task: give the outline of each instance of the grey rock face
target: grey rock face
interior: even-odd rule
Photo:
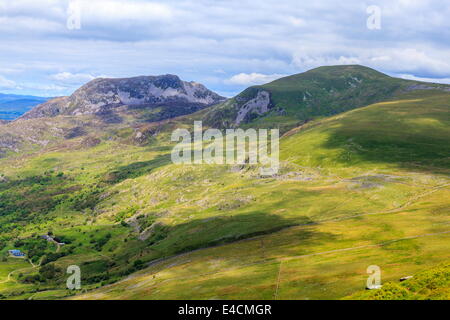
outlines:
[[[59,97],[48,101],[42,104],[37,106],[19,118],[20,119],[27,119],[47,117],[53,117],[59,115],[68,103],[69,101],[69,97]]]
[[[407,88],[406,89],[407,92],[418,90],[438,90],[450,92],[450,87],[447,85],[433,84],[429,83],[431,84],[416,84],[411,86]]]
[[[270,93],[263,90],[258,92],[256,97],[246,103],[239,109],[237,117],[235,122],[237,126],[243,121],[249,113],[254,112],[258,114],[258,115],[262,115],[268,112],[271,101],[270,98]]]
[[[123,106],[133,107],[142,106],[148,107],[164,105],[177,106],[190,105],[192,111],[192,105],[198,106],[198,109],[224,101],[226,99],[220,96],[198,83],[181,81],[180,78],[174,75],[164,75],[162,76],[144,76],[132,78],[114,79],[96,79],[88,83],[76,91],[69,97],[56,98],[38,106],[21,117],[20,119],[28,119],[46,117],[53,117],[59,115],[80,115],[99,114],[110,111]]]

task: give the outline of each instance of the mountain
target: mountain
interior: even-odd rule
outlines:
[[[119,79],[96,79],[83,86],[68,97],[59,97],[38,106],[24,115],[19,119],[29,119],[47,117],[54,117],[60,115],[72,116],[81,115],[104,115],[131,109],[154,111],[150,119],[156,121],[191,113],[225,100],[226,99],[209,90],[199,83],[182,81],[177,75],[163,75],[161,76],[147,76]]]
[[[248,127],[278,127],[285,131],[318,117],[330,116],[353,109],[389,99],[401,93],[419,89],[437,89],[450,90],[450,86],[426,83],[394,78],[367,67],[356,65],[321,67],[302,73],[283,78],[264,85],[250,87],[235,97],[212,109],[206,116],[205,121],[212,126],[224,128],[241,126]]]
[[[182,81],[176,75],[165,75],[163,76],[150,76],[119,79],[97,79],[88,83],[77,90],[69,97],[57,97],[37,106],[13,122],[1,126],[0,133],[0,156],[9,152],[18,153],[52,147],[65,147],[67,141],[80,143],[79,147],[90,145],[95,141],[99,141],[107,139],[118,139],[132,143],[145,144],[155,133],[148,130],[140,132],[139,127],[151,123],[191,114],[204,109],[213,104],[220,103],[226,99],[207,89],[199,83]]]
[[[13,120],[19,117],[37,105],[41,104],[45,102],[51,98],[38,97],[34,96],[4,94],[0,94],[0,119],[5,120]]]

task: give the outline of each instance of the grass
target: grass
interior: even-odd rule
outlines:
[[[155,265],[133,277],[114,285],[77,297],[81,299],[241,299],[335,299],[363,289],[368,276],[365,272],[369,265],[379,265],[383,272],[383,280],[397,279],[449,259],[448,244],[450,234],[438,233],[450,231],[448,224],[448,215],[434,216],[434,206],[426,205],[416,205],[404,211],[393,213],[385,213],[303,227],[294,227],[272,234],[237,243],[199,251],[170,259]],[[438,192],[426,200],[435,201],[450,193],[446,190]],[[425,237],[413,238],[419,235],[429,235]]]
[[[377,168],[381,164],[385,167],[407,166],[410,170],[419,170],[423,167],[425,171],[442,168],[446,168],[450,166],[448,155],[450,151],[448,144],[450,137],[450,119],[444,115],[448,114],[448,94],[432,92],[423,92],[403,96],[401,100],[376,104],[365,108],[361,110],[357,110],[322,121],[304,132],[300,144],[296,136],[289,137],[285,143],[283,157],[289,159],[295,163],[306,166],[317,166],[330,168],[357,167],[364,169]]]

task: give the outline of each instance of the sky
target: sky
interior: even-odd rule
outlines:
[[[225,96],[231,97],[249,86],[266,83],[284,76],[302,72],[325,65],[361,64],[398,77],[450,84],[450,5],[447,0],[344,0],[170,0],[160,1],[128,0],[0,0],[0,92],[46,96],[68,95],[85,83],[97,77],[128,77],[145,75],[175,74],[187,81],[196,81]]]

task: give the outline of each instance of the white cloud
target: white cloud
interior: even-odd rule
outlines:
[[[306,24],[305,20],[302,19],[297,17],[291,16],[287,18],[287,21],[293,25],[293,26],[297,27],[301,27],[306,25]]]
[[[81,5],[81,13],[82,19],[86,19],[90,22],[94,21],[111,22],[116,22],[127,20],[134,23],[139,22],[147,22],[150,20],[155,20],[159,21],[171,19],[174,13],[173,9],[167,5],[162,3],[127,0],[128,1],[112,0],[98,0],[94,1],[90,0],[78,0]]]
[[[14,81],[6,79],[6,78],[0,75],[0,88],[3,89],[16,89],[18,87],[16,83]]]
[[[39,18],[33,17],[0,17],[0,31],[5,34],[19,32],[30,32],[34,34],[41,34],[58,33],[64,30],[59,23]]]
[[[269,75],[257,73],[252,73],[248,74],[244,73],[240,73],[231,77],[231,78],[225,81],[226,83],[231,84],[248,86],[264,84],[268,83],[283,77],[287,75],[275,74],[273,74]]]
[[[358,64],[370,67],[386,73],[407,74],[432,78],[444,78],[450,76],[450,63],[446,57],[450,55],[450,49],[443,48],[438,51],[422,48],[417,48],[407,47],[403,48],[393,47],[380,47],[375,50],[370,47],[366,48],[362,47],[353,47],[337,44],[333,44],[331,49],[320,47],[319,45],[315,47],[306,45],[294,52],[292,62],[295,67],[305,70],[321,66],[330,65],[337,65]],[[337,56],[335,52],[340,52],[345,54]]]
[[[395,49],[388,48],[383,50],[383,51],[387,52],[385,60],[379,60],[377,66],[382,66],[391,70],[422,72],[428,71],[429,74],[433,73],[437,75],[450,75],[450,64],[447,59],[443,59],[437,54],[432,55],[423,50],[420,50],[415,48]]]
[[[431,0],[377,0],[376,4],[382,8],[382,29],[375,31],[366,28],[366,7],[370,4],[355,0],[341,1],[338,5],[332,0],[300,2],[296,0],[266,0],[262,1],[242,0],[81,0],[81,30],[68,30],[66,26],[69,0],[0,0],[0,50],[2,57],[0,72],[10,80],[21,85],[30,81],[52,88],[65,87],[67,95],[82,84],[101,74],[119,77],[173,73],[187,80],[202,82],[211,89],[220,92],[237,93],[247,86],[269,82],[282,75],[298,73],[321,65],[363,64],[389,74],[405,74],[425,78],[450,78],[450,18],[450,7],[445,1]],[[17,64],[25,65],[23,72],[14,72],[11,67]]]
[[[322,66],[339,65],[362,64],[361,58],[357,57],[356,52],[349,51],[349,56],[339,56],[335,57],[332,53],[325,53],[305,54],[302,52],[297,52],[293,54],[292,63],[296,66],[305,70]]]
[[[92,80],[96,78],[95,76],[89,74],[79,73],[74,74],[69,72],[62,72],[60,73],[54,74],[50,76],[51,79],[64,83],[84,83]]]
[[[398,76],[398,77],[409,80],[412,80],[424,82],[438,83],[443,84],[450,84],[450,78],[433,78],[417,77],[413,75],[407,74],[401,74],[396,76]]]

